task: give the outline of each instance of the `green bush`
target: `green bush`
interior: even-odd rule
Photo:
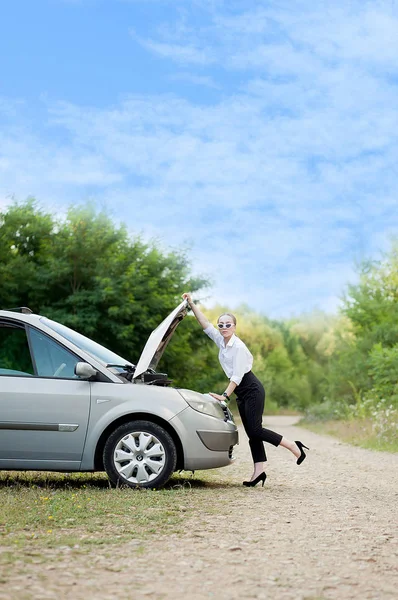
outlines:
[[[330,400],[326,400],[321,403],[312,405],[307,408],[304,413],[304,417],[306,421],[311,422],[323,421],[338,420],[348,418],[349,411],[347,405],[344,403],[337,403]]]

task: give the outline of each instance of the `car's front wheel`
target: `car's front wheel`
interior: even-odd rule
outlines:
[[[116,485],[124,484],[131,487],[158,488],[164,485],[175,470],[177,458],[176,447],[169,433],[160,426],[149,421],[139,420],[128,422],[120,426],[110,435],[105,444],[103,456],[105,469],[110,480]]]

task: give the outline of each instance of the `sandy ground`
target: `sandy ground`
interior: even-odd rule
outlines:
[[[398,482],[398,455],[363,450],[298,428],[291,417],[268,417],[266,424],[291,439],[300,439],[311,448],[306,461],[298,467],[289,451],[268,446],[268,478],[264,487],[245,488],[240,484],[251,472],[251,462],[245,435],[241,433],[241,443],[236,452],[237,460],[232,467],[218,470],[219,486],[210,503],[198,513],[185,504],[184,532],[169,536],[161,535],[155,540],[138,540],[76,556],[66,550],[57,551],[54,562],[41,565],[28,564],[23,572],[17,571],[0,590],[0,599],[116,599],[120,598],[227,599],[263,598],[304,600],[339,599],[398,599],[398,541],[397,530]]]

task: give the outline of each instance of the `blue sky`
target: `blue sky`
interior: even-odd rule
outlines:
[[[273,318],[286,317],[316,308],[334,312],[347,283],[355,280],[355,263],[366,257],[378,258],[398,233],[397,171],[398,159],[398,5],[395,1],[255,0],[4,0],[0,24],[0,206],[6,206],[12,196],[22,200],[32,194],[45,206],[62,213],[69,204],[92,201],[116,218],[123,218],[133,233],[156,239],[166,248],[189,245],[194,273],[209,275],[214,285],[204,293],[208,306],[218,302],[234,307],[243,302]]]

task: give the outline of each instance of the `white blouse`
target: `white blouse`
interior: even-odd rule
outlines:
[[[225,373],[229,379],[239,385],[244,375],[251,370],[253,363],[253,357],[243,341],[233,334],[225,346],[223,335],[211,324],[203,330],[217,345],[220,349],[219,354],[219,361]]]

